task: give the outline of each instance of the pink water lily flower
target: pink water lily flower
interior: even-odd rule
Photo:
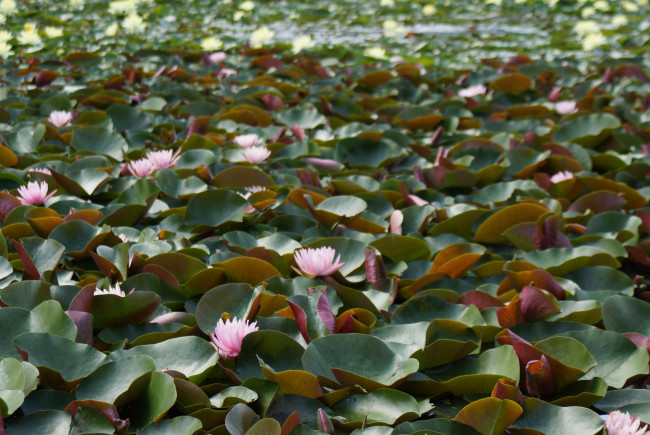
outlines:
[[[47,182],[44,181],[40,182],[29,182],[27,186],[22,186],[18,188],[19,197],[18,198],[22,205],[34,205],[43,203],[53,196],[56,193],[57,189],[48,194],[48,186]]]
[[[48,120],[51,124],[58,128],[62,127],[68,124],[72,119],[72,113],[68,111],[54,110],[49,114]]]
[[[550,177],[550,181],[553,183],[558,183],[562,181],[574,178],[573,173],[569,171],[563,171],[557,173]]]
[[[130,162],[127,166],[128,170],[133,176],[141,178],[146,177],[152,174],[156,169],[153,163],[147,158],[143,158],[135,161]]]
[[[641,421],[634,416],[630,416],[628,412],[624,413],[617,410],[609,414],[605,422],[606,431],[608,435],[649,435],[650,431],[647,431],[648,426],[646,425],[640,428]]]
[[[152,151],[147,154],[147,158],[153,165],[155,169],[169,168],[176,165],[180,157],[181,148],[180,148],[173,154],[172,150],[168,150]]]
[[[116,283],[115,286],[109,286],[108,290],[99,289],[95,289],[94,293],[92,293],[96,296],[101,295],[105,295],[109,294],[116,295],[120,297],[126,297],[126,296],[125,292],[121,290],[119,283]]]
[[[328,276],[332,274],[342,267],[345,263],[340,263],[340,253],[335,261],[336,251],[330,247],[322,247],[316,249],[308,248],[300,249],[294,253],[294,258],[300,270],[292,268],[297,272],[306,277],[311,278],[318,276]]]
[[[235,317],[232,319],[228,319],[225,323],[221,317],[217,323],[214,334],[210,334],[212,344],[219,353],[220,357],[224,359],[235,357],[240,354],[243,339],[246,335],[260,329],[256,326],[256,322],[249,323],[248,321],[243,319],[239,320]]]
[[[246,161],[253,164],[258,163],[264,162],[270,155],[271,151],[264,146],[255,146],[253,147],[247,148],[243,150],[243,155]]]
[[[234,141],[239,147],[244,148],[248,148],[253,147],[257,144],[259,137],[257,134],[244,134],[246,135],[242,135],[235,137]]]

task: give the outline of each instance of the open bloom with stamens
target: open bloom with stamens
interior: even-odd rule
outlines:
[[[630,416],[628,412],[624,413],[617,410],[609,414],[605,423],[606,430],[608,435],[646,435],[650,434],[650,431],[646,431],[648,427],[647,425],[640,427],[641,421],[634,416]]]
[[[271,152],[264,146],[256,146],[244,149],[243,154],[244,157],[247,162],[255,164],[256,163],[260,163],[266,160],[270,156]]]
[[[246,335],[259,329],[256,325],[256,321],[249,324],[248,320],[238,320],[236,316],[232,319],[228,319],[225,323],[221,318],[217,323],[214,334],[210,334],[212,344],[219,353],[220,357],[224,359],[235,357],[240,354],[243,339]]]
[[[234,141],[239,147],[244,148],[249,148],[255,146],[257,143],[259,138],[257,134],[244,134],[246,135],[242,135],[235,137]]]
[[[294,258],[300,270],[294,269],[297,272],[306,277],[311,278],[318,276],[327,276],[332,274],[342,267],[345,263],[340,263],[340,253],[335,261],[336,251],[330,247],[322,247],[317,249],[307,248],[298,250],[294,254]]]
[[[120,297],[126,297],[126,296],[125,292],[121,290],[119,283],[116,283],[115,286],[109,286],[108,290],[99,289],[95,289],[94,294],[95,296],[100,295],[105,295],[109,294],[116,295]]]
[[[22,205],[33,205],[40,204],[46,201],[56,193],[57,189],[48,194],[48,186],[47,182],[44,181],[40,182],[29,182],[27,186],[22,186],[18,188],[19,197],[18,198]]]
[[[553,183],[557,183],[561,181],[567,180],[573,178],[573,173],[569,171],[563,171],[555,174],[551,177],[550,176],[550,181]]]
[[[134,161],[130,162],[127,167],[129,171],[132,175],[140,178],[149,176],[157,169],[152,162],[148,158],[144,158]]]
[[[180,148],[174,153],[170,150],[163,150],[150,152],[147,154],[147,158],[153,165],[155,170],[164,168],[168,168],[172,167],[176,165],[180,157],[181,148]]]
[[[68,111],[58,110],[54,110],[49,114],[48,120],[51,124],[58,128],[62,127],[68,124],[72,119],[72,113]]]

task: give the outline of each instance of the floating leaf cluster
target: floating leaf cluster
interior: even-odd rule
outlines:
[[[240,2],[137,0],[1,1],[0,38],[0,410],[5,433],[307,434],[312,433],[603,434],[608,413],[611,425],[650,421],[649,362],[650,338],[650,69],[647,1],[584,1],[378,2]]]

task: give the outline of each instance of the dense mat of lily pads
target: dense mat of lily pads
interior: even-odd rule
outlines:
[[[315,433],[398,434],[605,433],[605,417],[616,410],[638,418],[613,413],[606,424],[609,435],[623,433],[614,428],[649,421],[650,277],[650,68],[647,1],[560,1],[416,2],[398,0],[309,2],[113,1],[0,0],[0,70],[0,426],[7,434],[158,433],[302,434]]]

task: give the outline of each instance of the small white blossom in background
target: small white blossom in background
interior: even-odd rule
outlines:
[[[63,31],[62,29],[51,26],[47,26],[44,30],[45,35],[49,38],[57,38],[63,36]]]
[[[2,13],[0,13],[0,24],[4,24],[6,21],[6,16]]]
[[[597,10],[601,11],[605,11],[609,9],[609,3],[605,0],[598,0],[593,3],[593,7]]]
[[[250,44],[252,48],[260,48],[266,43],[272,40],[275,34],[276,33],[267,27],[268,26],[264,26],[259,28],[252,33],[250,37]]]
[[[240,21],[243,17],[245,14],[245,12],[240,10],[237,10],[233,15],[233,21],[236,22]]]
[[[583,49],[586,51],[593,51],[594,49],[607,43],[607,39],[605,37],[602,33],[591,33],[593,34],[586,35],[583,41]]]
[[[239,9],[240,9],[247,12],[251,11],[255,8],[255,4],[254,2],[250,0],[246,0],[240,4]]]
[[[486,4],[489,5],[491,4],[492,5],[500,6],[502,4],[502,0],[486,0]]]
[[[380,0],[379,5],[383,7],[394,7],[395,5],[395,4],[394,0]]]
[[[369,57],[377,59],[385,59],[386,57],[386,53],[385,49],[381,47],[376,46],[374,47],[369,47],[364,50],[363,55]]]
[[[136,11],[137,6],[137,2],[132,0],[117,0],[109,3],[109,12],[112,14],[128,14]]]
[[[83,8],[84,4],[85,4],[85,0],[70,0],[69,3],[71,7],[76,8]]]
[[[22,45],[37,45],[41,44],[41,39],[37,31],[36,27],[34,23],[25,23],[24,28],[17,36],[18,42]]]
[[[8,58],[9,56],[13,55],[12,49],[11,45],[4,41],[0,41],[0,56],[4,59]]]
[[[143,32],[146,26],[142,18],[136,13],[132,13],[126,16],[122,22],[122,26],[124,30],[128,33],[139,33]]]
[[[430,4],[426,4],[422,9],[422,11],[423,15],[427,16],[431,16],[435,14],[436,14],[437,10],[435,6]]]
[[[219,38],[212,36],[210,37],[204,38],[201,43],[201,46],[202,50],[207,51],[215,51],[220,49],[223,47],[223,43]]]
[[[585,7],[581,12],[582,19],[583,18],[588,18],[594,15],[596,12],[595,8],[591,7]]]
[[[106,28],[104,33],[107,35],[105,36],[114,37],[116,36],[119,29],[119,25],[117,23],[113,23]]]
[[[5,30],[0,30],[0,42],[8,42],[13,36],[9,31]]]
[[[624,26],[628,24],[628,19],[625,15],[619,14],[615,15],[612,19],[612,24],[616,27],[620,27]]]
[[[313,42],[310,35],[302,35],[295,38],[292,44],[292,53],[297,54],[303,50],[312,46],[313,46]]]
[[[12,14],[16,12],[17,5],[15,1],[13,0],[0,0],[0,11],[4,14],[8,15]]]
[[[382,24],[384,36],[389,38],[404,34],[405,30],[404,26],[396,22],[395,20],[389,19]]]
[[[637,3],[632,2],[628,1],[624,1],[622,4],[623,8],[625,11],[630,12],[637,12],[639,8]]]
[[[593,20],[584,20],[580,21],[574,25],[573,30],[580,36],[585,36],[592,33],[599,33],[600,29],[599,25]]]

